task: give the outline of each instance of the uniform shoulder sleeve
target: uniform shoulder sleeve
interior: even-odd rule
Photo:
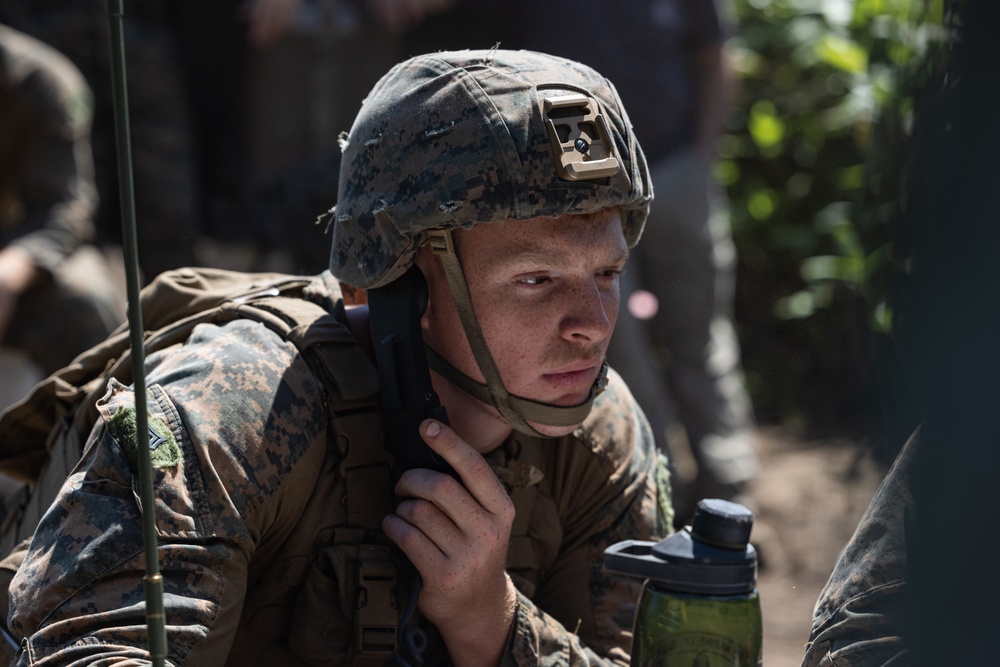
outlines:
[[[67,480],[38,527],[25,561],[11,585],[11,628],[24,638],[20,665],[95,664],[109,657],[145,659],[144,564],[136,453],[138,447],[149,447],[154,467],[155,517],[164,587],[170,664],[223,664],[236,629],[248,581],[249,562],[270,544],[281,542],[294,525],[314,484],[326,444],[326,419],[320,387],[294,347],[258,323],[240,320],[222,326],[199,325],[186,344],[150,355],[148,369],[149,433],[139,435],[135,426],[135,398],[132,389],[114,381],[99,405],[102,418],[94,429],[80,464]]]
[[[650,453],[647,446],[651,443],[649,426],[645,416],[622,378],[613,370],[609,370],[607,389],[599,395],[589,416],[573,437],[587,448],[608,466],[617,468],[633,460],[638,455],[643,456]]]
[[[914,453],[919,445],[919,432],[911,437],[900,453],[860,521],[851,539],[841,555],[817,602],[803,667],[831,667],[838,664],[861,667],[904,664],[907,654],[903,641],[902,619],[906,617],[906,548],[907,532],[911,524],[912,500],[910,481]]]

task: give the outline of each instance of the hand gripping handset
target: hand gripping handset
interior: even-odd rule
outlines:
[[[426,468],[458,477],[452,467],[425,443],[419,433],[419,424],[429,417],[448,424],[447,415],[432,386],[419,320],[427,306],[427,288],[424,276],[414,265],[401,277],[382,287],[368,290],[369,316],[373,348],[380,381],[380,404],[386,448],[394,458],[396,470],[400,473],[413,468]]]

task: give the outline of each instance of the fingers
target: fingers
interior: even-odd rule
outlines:
[[[450,475],[427,469],[414,469],[403,473],[396,486],[396,492],[405,497],[395,512],[383,519],[383,529],[387,537],[400,547],[420,573],[424,583],[419,600],[421,613],[443,631],[464,632],[468,627],[497,628],[501,639],[507,636],[513,607],[513,597],[504,594],[509,582],[505,570],[506,558],[514,514],[513,503],[484,458],[444,423],[428,419],[420,425],[420,433],[429,446],[447,461],[461,478],[461,482]]]
[[[432,563],[435,567],[461,544],[462,534],[454,522],[434,504],[422,499],[408,499],[400,503],[396,510],[395,514],[387,516],[383,522],[383,531],[416,563]]]
[[[491,513],[503,516],[508,510],[513,517],[513,507],[507,493],[485,459],[448,426],[436,420],[429,419],[421,423],[420,432],[425,442],[437,453],[449,463],[459,476],[465,488],[476,502]],[[399,490],[401,495],[410,495]],[[401,482],[407,477],[404,475]]]
[[[414,469],[405,472],[396,483],[396,493],[405,498],[394,513],[383,522],[384,531],[418,566],[430,558],[439,567],[442,559],[448,559],[478,551],[489,553],[506,550],[506,543],[515,513],[512,501],[484,458],[447,426],[435,420],[427,420],[421,424],[420,431],[425,441],[452,466],[461,478],[461,483],[449,475],[426,469]]]
[[[414,469],[404,473],[397,483],[395,490],[398,496],[410,499],[421,499],[438,507],[442,513],[455,523],[461,523],[471,517],[489,513],[457,480],[446,474],[426,469]],[[400,506],[404,506],[405,501]]]

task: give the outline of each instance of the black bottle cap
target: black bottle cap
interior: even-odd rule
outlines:
[[[691,533],[694,540],[721,548],[743,551],[748,544],[754,518],[752,512],[742,505],[721,499],[702,499],[698,504],[692,522]]]
[[[679,531],[658,542],[624,541],[605,550],[604,565],[608,570],[632,576],[646,578],[651,585],[670,591],[687,594],[717,596],[745,595],[756,589],[757,557],[754,547],[748,542],[754,515],[744,506],[723,500],[712,499],[699,501],[692,528]]]

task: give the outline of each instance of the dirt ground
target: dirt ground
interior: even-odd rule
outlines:
[[[759,432],[759,451],[762,461],[762,470],[749,492],[756,518],[751,541],[759,550],[760,566],[758,582],[764,626],[763,661],[765,667],[799,667],[810,628],[812,608],[842,548],[846,543],[882,479],[883,471],[871,458],[863,445],[845,440],[803,440],[779,429],[765,428]]]

